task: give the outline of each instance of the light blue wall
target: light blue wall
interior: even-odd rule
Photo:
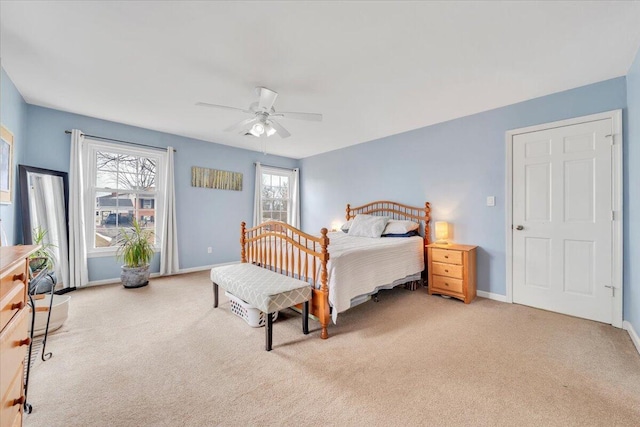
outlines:
[[[624,76],[594,84],[392,136],[301,160],[303,225],[307,232],[316,232],[331,221],[343,220],[345,204],[357,205],[375,200],[391,200],[418,206],[427,201],[432,203],[432,219],[452,222],[454,229],[453,241],[478,245],[478,289],[502,295],[506,294],[505,273],[505,131],[513,129],[626,107],[626,86]],[[486,196],[496,196],[496,207],[486,207]]]
[[[0,205],[0,215],[2,227],[5,231],[7,238],[7,244],[12,245],[21,241],[21,222],[19,216],[16,215],[19,209],[19,196],[17,173],[17,166],[22,160],[24,156],[25,146],[25,140],[27,121],[27,105],[9,77],[6,73],[4,69],[0,69],[0,121],[14,136],[13,181],[13,200],[11,204],[4,204]]]
[[[631,323],[636,332],[640,334],[640,49],[627,76],[627,144],[625,154],[625,164],[626,168],[625,175],[625,238],[624,300],[624,318]]]
[[[80,129],[85,133],[161,147],[173,146],[177,151],[175,155],[175,175],[180,269],[186,269],[239,260],[240,256],[239,238],[241,221],[251,222],[253,215],[254,177],[254,162],[259,161],[270,165],[294,168],[298,166],[297,160],[260,153],[121,124],[89,117],[36,106],[27,105],[27,120],[28,130],[25,163],[34,166],[69,172],[70,136],[63,133],[68,129]],[[191,166],[198,166],[240,172],[244,174],[243,191],[216,190],[190,187]],[[119,277],[120,265],[113,257],[89,258],[89,280],[94,281]],[[159,262],[157,256],[152,265],[152,271],[159,271]],[[209,246],[213,248],[213,254],[206,253]]]

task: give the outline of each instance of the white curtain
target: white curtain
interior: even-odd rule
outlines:
[[[294,227],[300,228],[301,224],[300,215],[300,202],[299,169],[296,167],[291,175],[291,209],[289,213],[289,218],[288,223]]]
[[[88,279],[85,216],[84,211],[85,203],[83,179],[83,161],[85,146],[84,135],[78,129],[73,129],[71,135],[70,173],[69,174],[70,183],[69,200],[69,282],[68,287],[82,287],[87,285]]]
[[[162,228],[162,232],[164,236],[163,245],[161,249],[160,272],[161,275],[170,275],[178,273],[179,269],[177,234],[174,173],[174,150],[171,146],[167,148],[167,157],[165,179],[165,191],[166,193]]]
[[[255,185],[254,208],[254,214],[253,225],[254,227],[258,225],[263,222],[262,217],[263,213],[262,208],[261,194],[262,188],[262,166],[258,161],[255,165]]]

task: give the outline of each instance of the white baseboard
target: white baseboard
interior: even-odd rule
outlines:
[[[477,290],[477,296],[485,298],[502,302],[507,302],[506,296],[485,291]]]
[[[183,274],[197,272],[209,270],[215,267],[227,265],[237,264],[241,262],[239,261],[234,261],[232,262],[222,263],[205,266],[194,267],[185,269],[180,269],[178,273],[175,274]]]
[[[623,324],[623,329],[627,330],[629,334],[631,339],[635,346],[639,354],[640,352],[640,338],[634,329],[632,324],[628,321],[624,321]]]
[[[235,264],[239,263],[239,261],[232,262],[222,263],[204,266],[193,267],[184,269],[180,269],[175,275],[185,274],[190,273],[204,271],[209,270],[212,268],[220,266]],[[87,283],[86,287],[99,286],[104,285],[115,284],[120,283],[120,277],[114,278],[91,281]],[[150,273],[150,278],[154,278],[161,277],[159,273]]]
[[[177,275],[191,273],[209,270],[214,267],[220,265],[225,265],[223,264],[216,264],[212,265],[202,266],[188,268],[184,269],[180,269],[177,273],[174,273]]]
[[[107,285],[120,283],[121,278],[109,278],[111,279],[106,279],[88,282],[86,285],[79,289],[96,286]]]

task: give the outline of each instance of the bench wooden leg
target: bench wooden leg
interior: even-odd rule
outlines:
[[[213,283],[213,288],[214,304],[214,308],[217,308],[218,306],[218,285],[215,283]]]
[[[306,334],[305,335],[309,333],[308,323],[309,311],[309,301],[305,301],[303,304],[302,315],[302,326],[303,334]]]
[[[266,339],[266,343],[265,347],[266,351],[271,351],[272,349],[272,340],[273,318],[273,313],[267,313],[267,320],[265,328]]]

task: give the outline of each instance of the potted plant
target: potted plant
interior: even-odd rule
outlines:
[[[153,236],[153,231],[141,227],[137,220],[133,219],[131,228],[122,228],[118,242],[118,249],[116,255],[117,259],[121,260],[125,263],[122,267],[121,277],[122,283],[125,288],[136,288],[144,286],[148,284],[149,276],[149,263],[154,255]]]
[[[29,265],[32,272],[35,273],[45,268],[51,270],[54,268],[55,260],[52,249],[56,247],[55,245],[49,242],[44,242],[48,231],[38,226],[33,229],[32,236],[33,245],[40,245],[41,247],[29,256]]]
[[[28,291],[31,294],[38,294],[51,292],[55,288],[57,281],[54,270],[56,259],[53,249],[57,246],[50,242],[45,241],[48,231],[38,226],[33,229],[32,234],[32,243],[35,245],[40,245],[40,248],[34,252],[29,257],[29,265],[30,275]]]

